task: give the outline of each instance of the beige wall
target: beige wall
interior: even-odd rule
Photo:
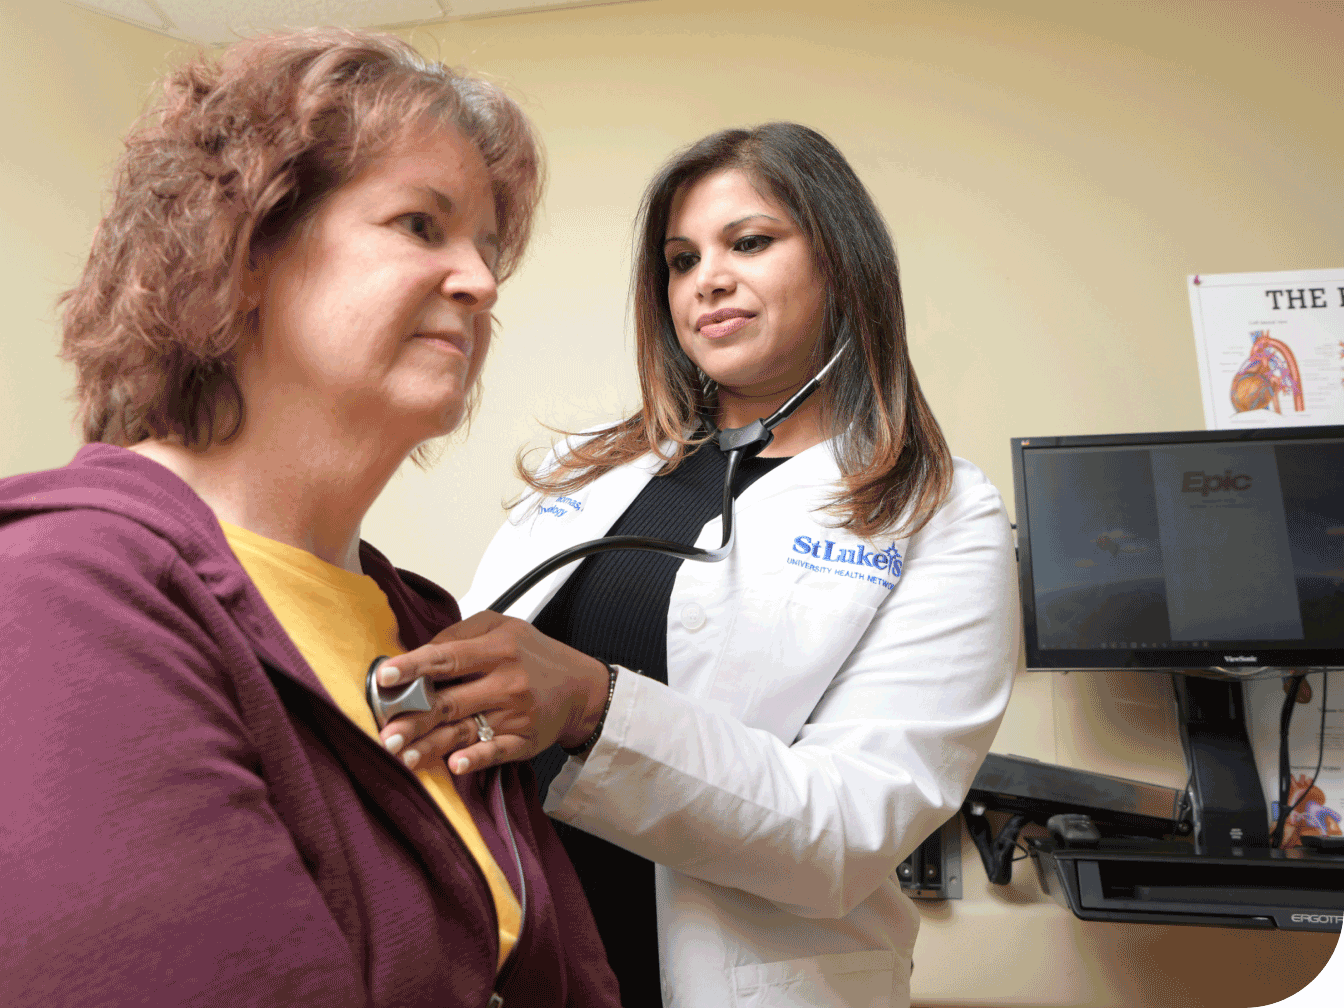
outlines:
[[[99,218],[111,165],[121,151],[120,138],[142,107],[148,87],[180,48],[170,39],[53,1],[0,0],[0,35],[7,43],[0,69],[0,292],[6,324],[0,359],[0,476],[46,468],[67,462],[80,443],[71,429],[71,372],[56,360],[58,340],[53,302],[57,294],[73,284],[87,256],[92,232]]]
[[[1344,130],[1339,129],[1341,26],[1338,3],[1180,2],[823,3],[687,0],[644,2],[441,25],[406,34],[423,52],[494,75],[526,105],[549,148],[551,185],[530,261],[501,294],[502,333],[486,373],[487,395],[472,432],[431,473],[401,473],[369,515],[364,534],[393,558],[462,592],[515,484],[510,469],[518,445],[546,443],[541,421],[573,428],[613,416],[636,402],[625,294],[631,218],[644,181],[671,149],[725,125],[791,118],[824,130],[847,154],[888,218],[901,257],[916,367],[955,452],[979,464],[1010,497],[1009,436],[1199,428],[1203,426],[1184,281],[1186,273],[1344,266]],[[64,6],[3,1],[0,16],[11,52],[1,69],[9,123],[0,184],[5,210],[0,252],[10,337],[2,343],[0,475],[64,463],[78,442],[69,432],[68,375],[55,361],[51,298],[77,276],[98,211],[107,168],[153,77],[183,50],[167,39]],[[1332,937],[1082,924],[1044,897],[1024,862],[1010,887],[989,887],[970,846],[964,852],[966,899],[926,907],[913,985],[919,1005],[1262,1006],[1302,986],[1330,955]],[[1031,673],[1022,676],[995,749],[1178,786],[1184,781],[1165,679]]]

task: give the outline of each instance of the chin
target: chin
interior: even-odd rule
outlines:
[[[690,358],[696,367],[710,379],[721,386],[733,387],[753,381],[751,369],[740,367],[735,367],[721,359],[716,360],[712,354],[709,360]]]
[[[721,371],[717,374],[705,372],[717,385],[730,391],[749,390],[758,386],[771,384],[779,381],[777,376],[764,375],[758,372],[728,371]]]
[[[770,381],[771,376],[760,360],[754,359],[740,352],[733,352],[739,348],[731,347],[715,348],[718,352],[700,355],[700,359],[692,358],[697,367],[712,380],[722,386],[730,388],[748,386]]]
[[[450,410],[443,412],[436,418],[437,422],[430,437],[441,437],[449,435],[459,429],[466,417],[468,412],[464,403],[458,403]]]
[[[455,397],[451,403],[440,402],[432,404],[424,404],[404,409],[398,426],[412,439],[419,442],[449,435],[458,429],[469,413],[464,397]]]

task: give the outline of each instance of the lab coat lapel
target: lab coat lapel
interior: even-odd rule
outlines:
[[[535,554],[524,570],[530,570],[550,557],[575,545],[603,537],[621,514],[626,510],[663,463],[656,453],[650,452],[629,465],[617,467],[567,498],[581,502],[582,509],[571,515],[561,530],[549,523],[539,510],[546,502],[542,501],[522,520],[532,526],[522,545]],[[578,566],[576,561],[547,576],[509,609],[509,615],[532,622]],[[511,583],[501,580],[491,597],[499,596]]]
[[[752,483],[737,499],[735,509],[735,525],[737,515],[749,514],[784,494],[811,494],[818,497],[818,506],[823,505],[833,493],[840,474],[831,452],[830,440],[812,446]],[[718,533],[719,520],[716,516],[702,528],[701,540],[706,541]],[[755,521],[770,521],[757,515]],[[718,539],[713,539],[713,545],[718,546]],[[739,524],[740,530],[746,527]]]

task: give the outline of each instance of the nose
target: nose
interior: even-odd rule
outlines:
[[[446,263],[446,271],[441,288],[442,296],[464,307],[474,314],[490,311],[496,302],[498,286],[495,276],[479,250],[472,243],[455,250]]]
[[[735,289],[735,280],[726,257],[709,251],[703,255],[695,268],[695,290],[698,298],[705,299],[717,294],[731,294]]]

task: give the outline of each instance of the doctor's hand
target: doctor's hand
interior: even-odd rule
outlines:
[[[528,622],[486,611],[443,630],[431,642],[383,663],[378,669],[379,686],[398,686],[427,675],[437,689],[433,711],[397,717],[379,733],[386,747],[413,769],[445,756],[453,774],[472,772],[507,762],[529,759],[557,742],[570,749],[581,744],[596,730],[605,709],[610,682],[606,665],[539,632]],[[476,714],[482,714],[495,735],[490,741],[479,741]]]

